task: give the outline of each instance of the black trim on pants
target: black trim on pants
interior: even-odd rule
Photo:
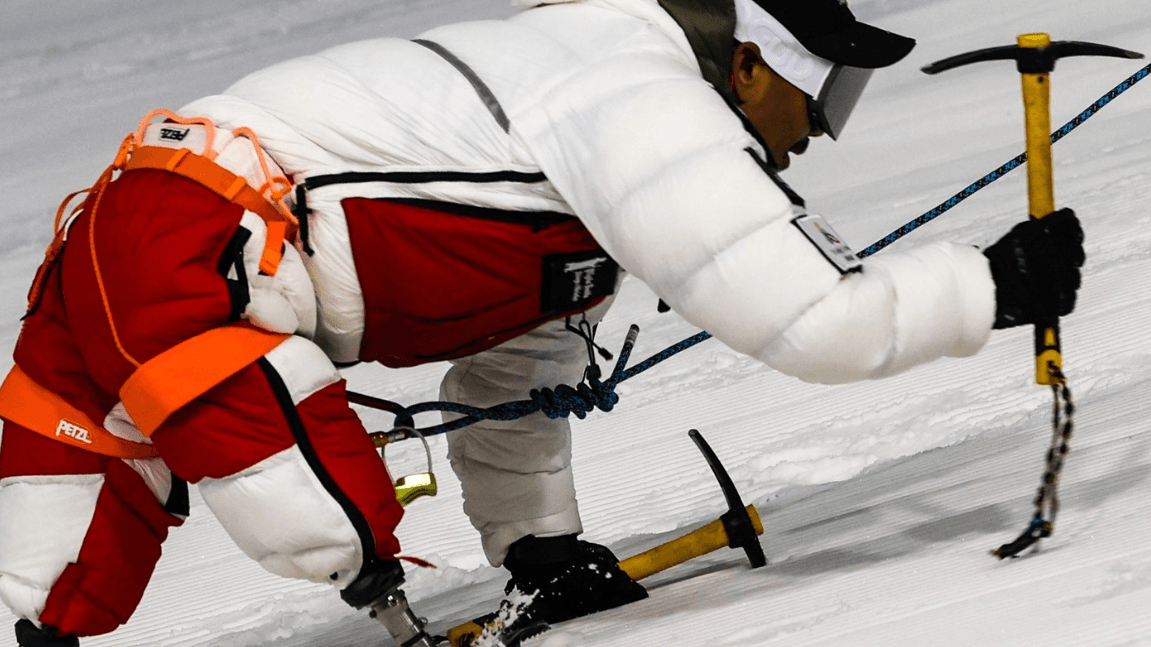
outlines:
[[[308,465],[329,495],[341,506],[359,536],[362,546],[364,567],[379,560],[375,552],[375,540],[368,520],[341,488],[321,461],[312,444],[292,398],[291,393],[276,369],[267,359],[262,357],[256,362],[265,375],[279,404],[295,440]]]

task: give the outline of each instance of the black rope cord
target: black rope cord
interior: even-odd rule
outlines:
[[[1062,373],[1056,371],[1054,383],[1051,387],[1054,398],[1052,418],[1052,440],[1046,455],[1046,467],[1034,501],[1035,510],[1031,522],[1021,535],[1014,540],[991,551],[993,555],[1001,559],[1015,557],[1030,547],[1037,546],[1040,540],[1051,536],[1059,509],[1059,501],[1056,489],[1065,459],[1069,451],[1069,441],[1073,431],[1073,422],[1075,407],[1070,390]]]
[[[425,436],[436,435],[462,428],[483,420],[510,421],[540,412],[552,419],[573,415],[583,420],[594,408],[609,413],[620,400],[615,391],[618,384],[643,372],[668,358],[711,337],[710,333],[702,332],[663,350],[634,366],[626,367],[639,332],[639,326],[631,325],[612,373],[604,382],[591,375],[575,387],[563,384],[550,388],[532,389],[527,400],[512,401],[486,408],[479,408],[453,402],[437,401],[402,407],[389,401],[352,394],[351,401],[395,413],[395,429],[385,434],[391,442],[419,435]],[[458,419],[422,429],[415,429],[413,416],[432,411],[442,411],[462,415]]]

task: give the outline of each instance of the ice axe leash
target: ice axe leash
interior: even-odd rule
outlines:
[[[1050,128],[1050,75],[1058,58],[1077,56],[1102,56],[1133,59],[1142,58],[1142,54],[1105,45],[1075,41],[1052,41],[1047,33],[1032,33],[1018,36],[1016,45],[982,49],[946,58],[923,68],[924,73],[934,74],[972,63],[1001,60],[1014,60],[1021,76],[1025,123],[1029,213],[1033,219],[1042,219],[1055,211],[1054,188]],[[1058,509],[1056,487],[1067,452],[1072,426],[1074,406],[1062,365],[1058,315],[1048,315],[1035,324],[1035,375],[1037,384],[1050,386],[1054,397],[1053,440],[1046,457],[1046,468],[1035,502],[1035,513],[1027,529],[1017,539],[994,550],[992,554],[1000,558],[1012,557],[1052,534]]]
[[[734,483],[717,456],[698,430],[692,428],[688,433],[716,477],[729,510],[715,521],[646,551],[620,561],[618,565],[632,579],[638,581],[693,559],[724,548],[742,549],[747,556],[751,568],[760,568],[768,563],[758,538],[765,531],[755,505],[744,505]],[[495,613],[459,625],[449,630],[446,637],[452,647],[471,647],[482,633],[484,626],[495,619]]]

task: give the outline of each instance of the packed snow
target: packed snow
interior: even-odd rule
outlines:
[[[646,579],[651,599],[556,626],[527,644],[531,647],[751,645],[802,646],[1151,645],[1151,430],[1145,414],[1151,383],[1151,82],[1134,86],[1054,147],[1057,204],[1076,208],[1086,228],[1088,257],[1078,309],[1063,321],[1065,366],[1078,408],[1074,438],[1059,487],[1062,505],[1054,536],[1021,559],[998,561],[988,551],[1016,537],[1028,522],[1051,434],[1051,392],[1033,383],[1032,330],[1000,331],[976,358],[935,362],[889,380],[834,387],[810,385],[776,373],[710,339],[621,384],[617,409],[575,422],[575,468],[587,538],[628,557],[712,521],[726,510],[723,495],[687,432],[698,428],[723,461],[743,496],[763,517],[766,568],[750,569],[741,551],[721,550]],[[56,206],[66,193],[90,185],[143,114],[219,91],[248,71],[347,41],[380,36],[411,37],[441,22],[505,17],[514,11],[507,0],[209,0],[191,5],[125,0],[7,0],[0,40],[0,341],[10,349],[19,331],[25,292],[50,236]],[[1056,40],[1093,41],[1151,53],[1151,11],[1142,0],[963,0],[852,0],[858,17],[920,40],[909,59],[877,73],[840,141],[817,140],[784,177],[857,248],[866,247],[1024,150],[1019,77],[1011,63],[983,63],[928,77],[919,67],[962,51],[1013,43],[1019,33],[1046,31]],[[241,554],[193,492],[192,516],[170,538],[144,601],[130,623],[111,635],[82,640],[84,646],[387,646],[393,644],[383,626],[343,604],[331,588],[272,577]],[[496,606],[507,572],[487,566],[438,437],[430,440],[441,494],[413,502],[399,531],[404,553],[432,561],[435,569],[409,567],[406,591],[413,607],[437,633]],[[938,238],[985,246],[1026,215],[1025,170],[1010,174],[880,254]],[[657,297],[630,279],[598,334],[600,343],[615,352],[632,322],[641,327],[633,363],[698,332],[673,314],[656,313]],[[1060,126],[1148,62],[1107,58],[1062,59],[1052,76],[1052,125]],[[436,399],[442,364],[398,371],[368,366],[346,371],[352,389],[409,404]],[[389,448],[386,457],[395,476],[424,470],[424,447],[412,440]],[[369,429],[389,428],[391,416],[363,409]],[[420,427],[438,423],[432,414],[416,418]],[[0,628],[15,621],[0,609]]]

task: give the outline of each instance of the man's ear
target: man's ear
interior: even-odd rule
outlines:
[[[761,56],[759,48],[755,43],[746,42],[737,44],[733,52],[732,58],[730,82],[732,91],[738,104],[742,104],[751,98],[753,88],[757,80],[756,66],[765,64]]]

